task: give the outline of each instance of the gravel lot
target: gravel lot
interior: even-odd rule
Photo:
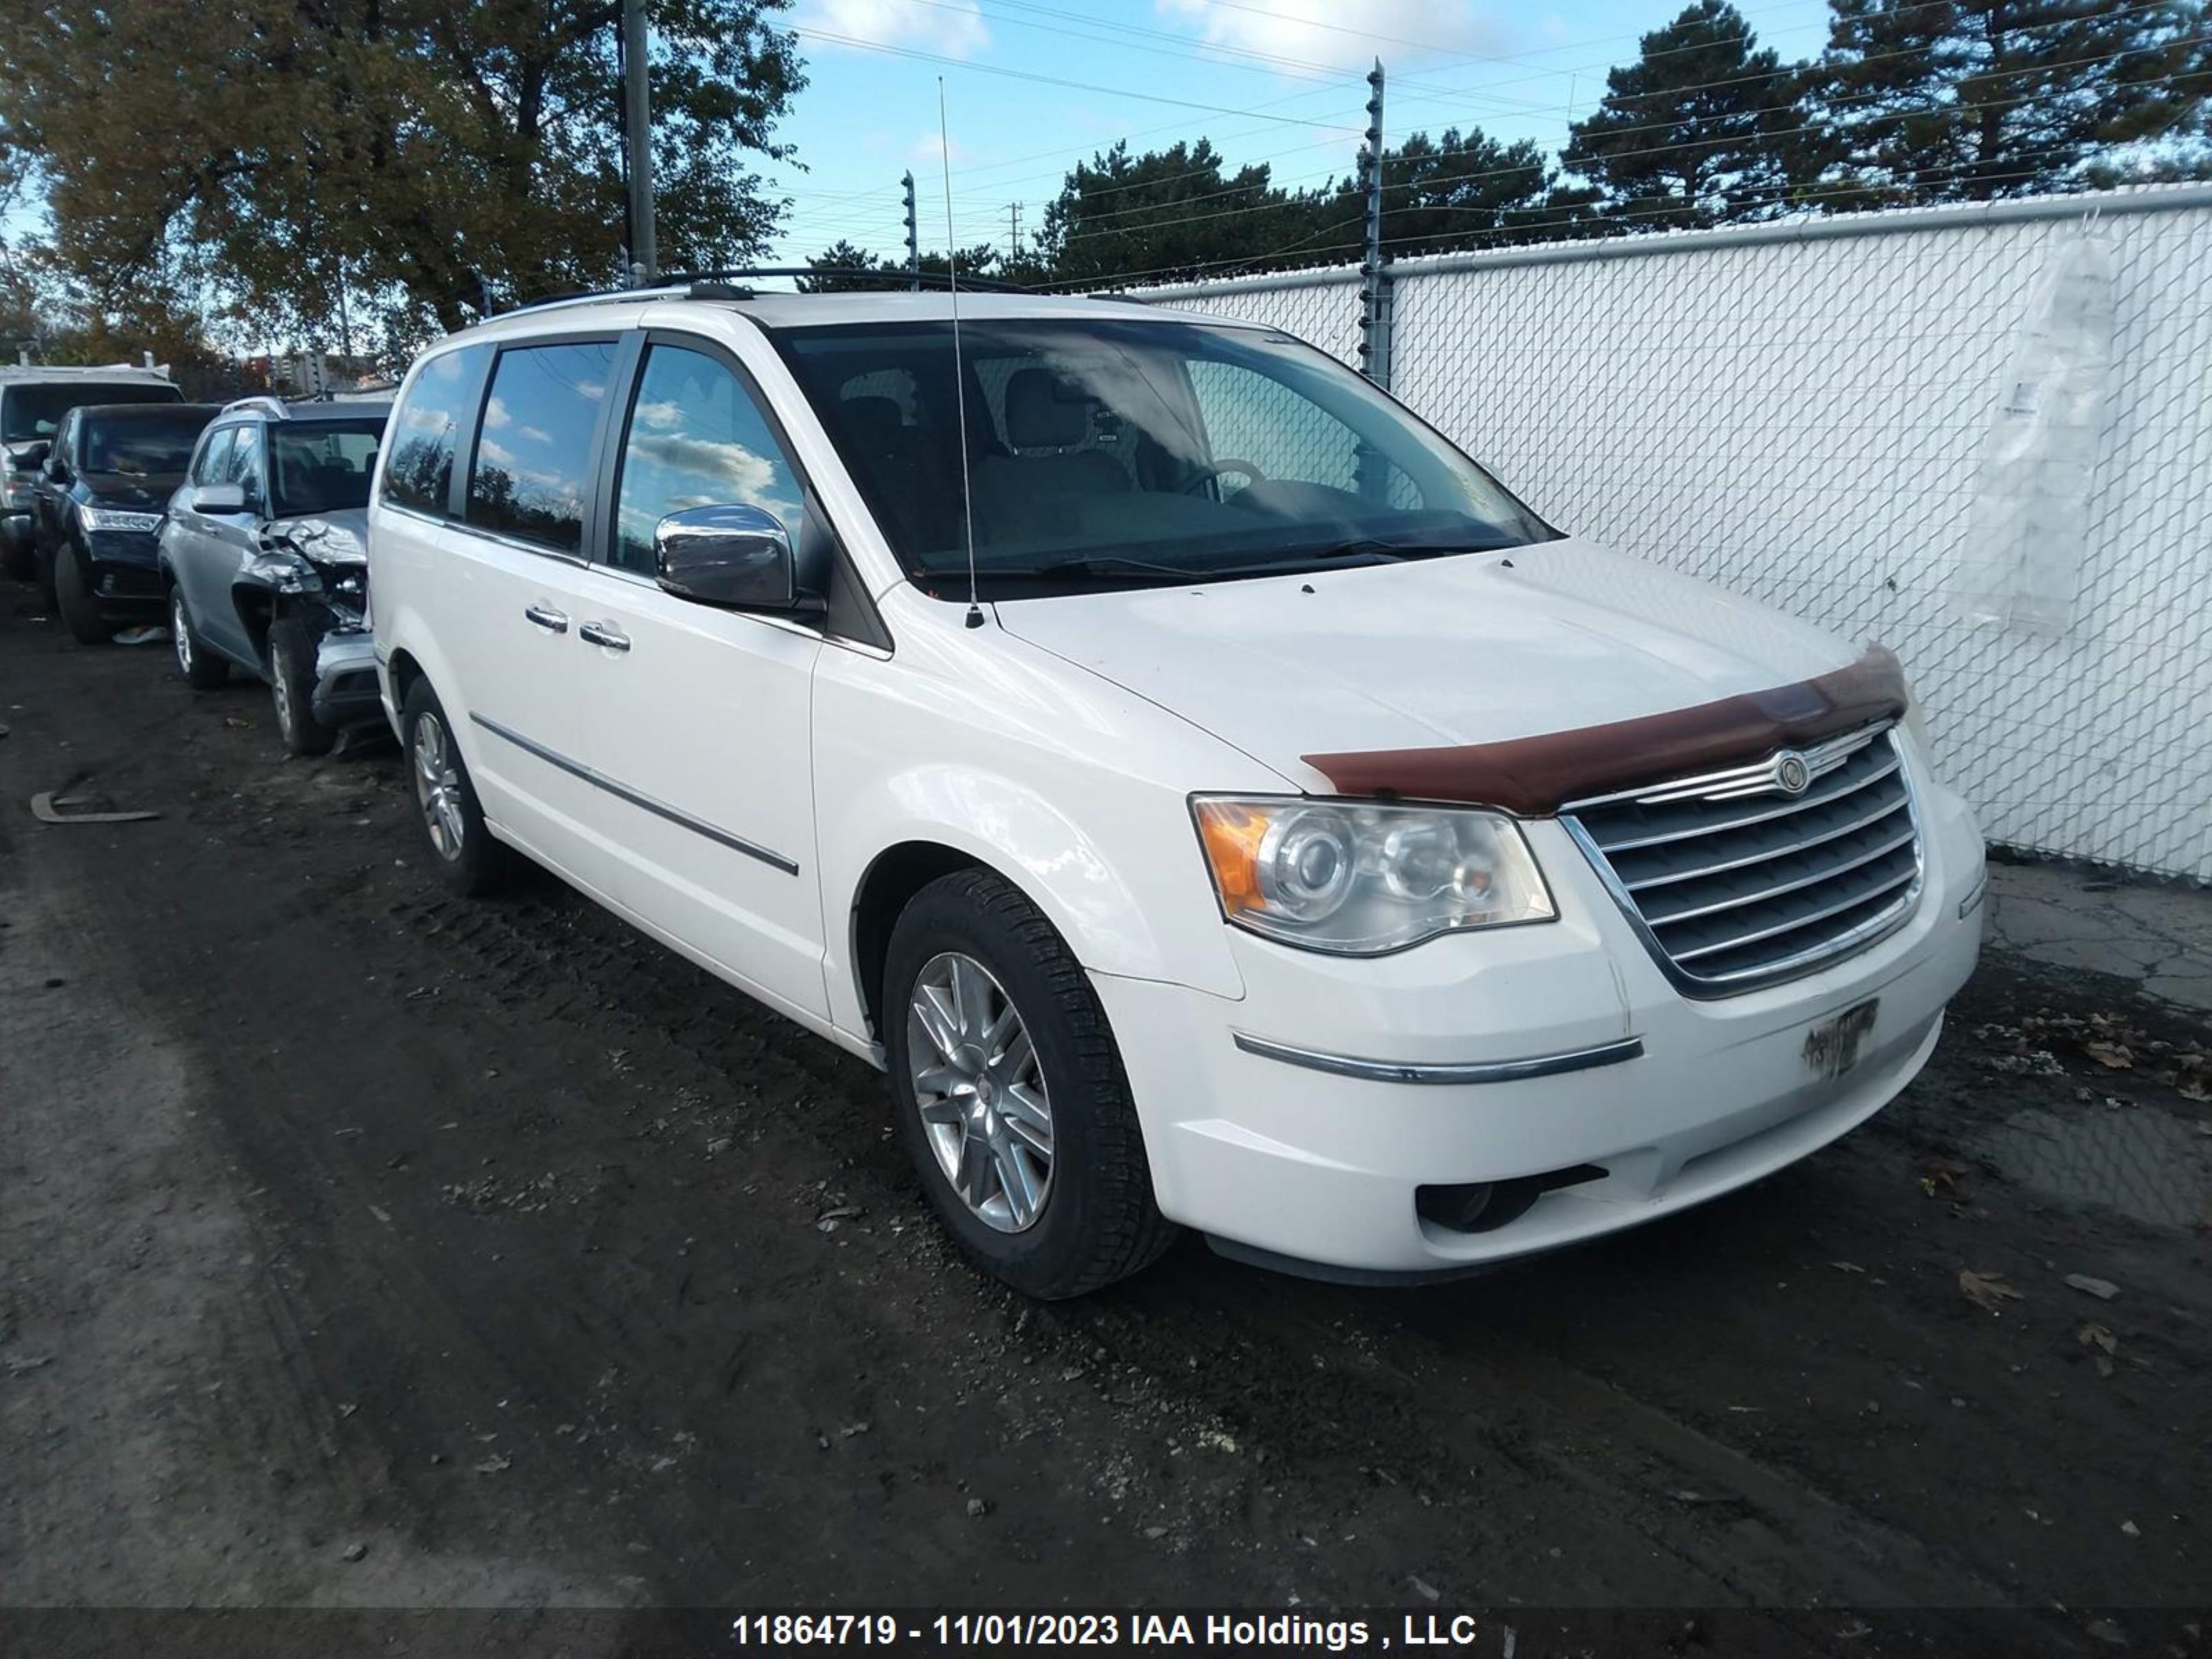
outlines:
[[[259,687],[191,694],[162,647],[74,648],[23,587],[0,588],[0,1620],[60,1651],[89,1626],[25,1613],[34,1605],[620,1608],[562,1626],[565,1651],[616,1651],[648,1609],[925,1603],[1470,1607],[1637,1609],[1680,1651],[2198,1651],[2212,1566],[2212,1387],[2207,1387],[2212,1133],[2203,1020],[2116,980],[1991,953],[1927,1075],[1868,1129],[1763,1186],[1643,1231],[1439,1289],[1350,1291],[1232,1267],[1188,1239],[1143,1279],[1075,1305],[1029,1306],[955,1262],[909,1188],[878,1078],[545,880],[516,899],[474,907],[446,898],[424,872],[394,748],[288,762]],[[27,804],[47,788],[161,817],[115,826],[42,826]]]

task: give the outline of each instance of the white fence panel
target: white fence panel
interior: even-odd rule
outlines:
[[[1850,635],[1894,647],[1914,677],[1946,775],[1972,800],[1992,841],[2016,848],[2212,881],[2212,191],[2178,187],[1837,221],[1448,257],[1397,266],[1393,388],[1563,527],[1730,586]],[[1983,444],[2045,259],[2092,212],[2114,256],[2112,360],[2092,460],[2081,580],[2069,627],[2054,637],[1969,621],[1951,597]],[[1356,362],[1358,286],[1346,272],[1320,281],[1274,278],[1164,291],[1173,304],[1273,324]]]

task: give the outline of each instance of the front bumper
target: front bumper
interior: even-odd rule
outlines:
[[[104,617],[160,617],[165,612],[166,602],[160,574],[158,539],[155,533],[131,531],[100,531],[86,535],[82,555],[88,591]],[[61,556],[76,556],[75,550],[65,546]]]
[[[1811,1152],[1877,1112],[1913,1079],[1935,1048],[1945,1006],[1973,969],[1981,913],[1967,904],[1982,881],[1982,845],[1962,802],[1923,783],[1920,806],[1927,881],[1911,920],[1884,940],[1813,975],[1735,998],[1686,1000],[1668,981],[1556,822],[1528,826],[1562,912],[1557,923],[1438,940],[1399,956],[1361,961],[1329,958],[1234,935],[1247,994],[1236,1000],[1158,981],[1091,975],[1123,1050],[1162,1211],[1239,1254],[1358,1276],[1433,1275],[1587,1238],[1669,1214],[1759,1178]],[[1573,1174],[1495,1226],[1442,1226],[1417,1209],[1421,1188],[1513,1182],[1524,1189]],[[1596,1060],[1462,1083],[1347,1075],[1249,1047],[1402,1062],[1425,1073],[1584,1054]],[[1848,1071],[1830,1078],[1808,1056],[1808,1034],[1829,1018],[1875,997],[1879,1009]]]
[[[373,635],[362,628],[328,632],[318,642],[314,684],[310,704],[316,719],[326,726],[338,729],[380,721],[383,717]]]
[[[27,550],[33,544],[33,514],[27,509],[7,508],[0,511],[0,541],[10,553]]]

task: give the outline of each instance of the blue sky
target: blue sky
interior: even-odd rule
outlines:
[[[778,259],[796,262],[842,236],[884,254],[902,241],[898,175],[915,171],[925,246],[944,245],[945,212],[938,139],[938,76],[944,76],[951,136],[953,222],[962,243],[1007,241],[1009,203],[1022,202],[1024,231],[1034,231],[1072,163],[1127,136],[1134,152],[1204,134],[1234,163],[1270,161],[1278,183],[1294,186],[1348,173],[1364,119],[1364,71],[1379,55],[1389,76],[1387,138],[1470,125],[1506,141],[1527,137],[1556,151],[1571,121],[1602,97],[1607,69],[1635,56],[1638,36],[1671,20],[1685,0],[1559,0],[1551,5],[1496,0],[797,0],[787,21],[799,30],[811,82],[780,130],[808,169],[772,168],[773,181],[795,202]],[[1826,0],[1738,0],[1760,40],[1790,58],[1815,53],[1826,38]]]

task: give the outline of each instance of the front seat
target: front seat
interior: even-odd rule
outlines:
[[[994,542],[1061,535],[1085,519],[1085,506],[1128,495],[1134,487],[1128,472],[1113,457],[1095,447],[1076,447],[1091,441],[1097,400],[1080,387],[1043,367],[1029,367],[1015,371],[1006,384],[1004,423],[1010,456],[984,458],[974,465],[974,488],[978,522]]]

